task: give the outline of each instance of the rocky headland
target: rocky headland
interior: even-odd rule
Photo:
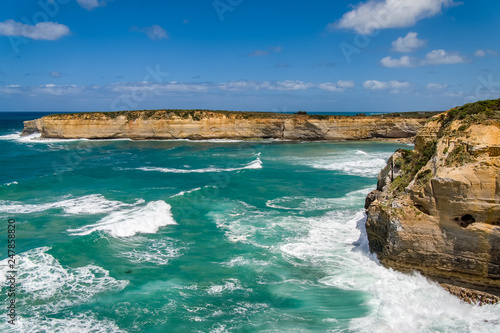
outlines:
[[[272,139],[299,140],[351,140],[412,138],[430,115],[416,113],[415,116],[336,116],[319,115],[267,113],[263,112],[243,112],[192,110],[147,110],[145,111],[94,112],[67,114],[55,114],[25,122],[22,136],[38,132],[42,138],[73,139],[81,138],[90,139],[114,139],[127,138],[135,140],[157,139],[161,140],[172,139],[189,139],[193,140],[212,139]]]
[[[369,194],[366,201],[367,220],[366,225],[370,250],[376,254],[383,265],[405,272],[415,270],[443,284],[453,293],[466,299],[485,292],[500,297],[500,99],[467,104],[431,118],[417,133],[414,150],[401,150],[396,151],[378,177],[377,189]],[[488,299],[492,302],[499,301],[498,297],[481,296],[479,301]]]

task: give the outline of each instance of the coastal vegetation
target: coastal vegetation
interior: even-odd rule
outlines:
[[[471,125],[488,125],[495,124],[500,125],[500,99],[475,102],[457,107],[430,119],[429,121],[437,121],[441,123],[442,133],[437,139],[446,136],[450,138],[457,136],[465,135]],[[430,170],[420,171],[428,162],[436,152],[437,146],[437,140],[432,140],[425,145],[424,149],[420,150],[411,150],[399,149],[398,151],[400,156],[395,159],[395,165],[401,172],[399,176],[395,178],[390,188],[396,193],[402,192],[411,182],[416,177],[416,182],[419,186],[425,184],[430,178],[431,173]],[[448,147],[443,148],[443,154],[447,155],[445,162],[445,166],[459,166],[473,161],[474,157],[465,144],[456,141],[450,152]],[[453,122],[459,122],[452,127]]]
[[[403,191],[410,183],[417,174],[418,183],[422,185],[426,183],[426,179],[430,179],[430,173],[426,171],[419,173],[419,172],[428,162],[436,152],[437,144],[437,140],[434,140],[429,142],[422,151],[401,149],[396,151],[401,155],[395,159],[394,164],[401,172],[399,176],[395,178],[391,185],[391,190],[395,194]]]
[[[404,118],[429,118],[440,112],[409,112],[391,113],[368,116],[363,113],[354,113],[351,115],[343,115],[309,114],[304,111],[299,111],[293,114],[274,112],[244,111],[210,110],[200,109],[156,109],[152,110],[115,111],[99,112],[65,113],[54,114],[46,117],[56,119],[115,119],[124,116],[129,122],[138,119],[146,120],[151,119],[170,119],[174,117],[185,119],[190,119],[194,121],[199,121],[208,117],[224,115],[226,118],[241,119],[288,119],[298,117],[305,117],[309,119],[323,120],[330,119],[337,119],[349,117],[357,117]]]

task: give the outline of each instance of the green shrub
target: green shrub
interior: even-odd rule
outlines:
[[[419,172],[428,162],[432,158],[436,152],[437,146],[437,140],[427,143],[422,152],[402,149],[397,150],[401,153],[401,158],[395,159],[395,164],[400,166],[401,170],[401,174],[395,179],[391,185],[391,189],[396,193],[402,192],[410,183]],[[423,174],[421,181],[425,180],[425,177],[431,177],[426,170]]]
[[[453,149],[447,157],[445,162],[446,166],[460,166],[466,163],[472,162],[474,159],[472,155],[468,152],[467,148],[464,144],[460,144]]]

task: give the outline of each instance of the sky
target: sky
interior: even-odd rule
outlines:
[[[169,108],[291,112],[298,111],[365,112],[438,111],[475,101],[500,97],[500,1],[494,0],[346,0],[312,1],[254,0],[25,0],[21,1],[2,1],[0,9],[0,111],[108,111]]]

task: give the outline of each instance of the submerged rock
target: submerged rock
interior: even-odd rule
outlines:
[[[368,195],[366,204],[367,216],[366,227],[371,251],[376,253],[382,265],[402,271],[416,270],[439,282],[455,286],[469,288],[500,296],[500,100],[479,102],[453,109],[434,117],[417,133],[414,151],[398,150],[389,160],[388,165],[379,173],[377,189]]]

